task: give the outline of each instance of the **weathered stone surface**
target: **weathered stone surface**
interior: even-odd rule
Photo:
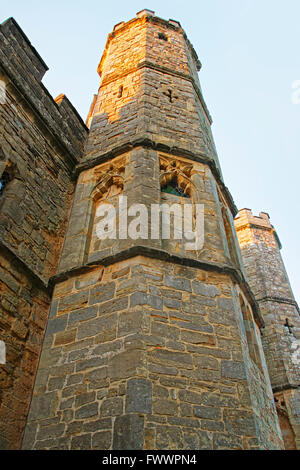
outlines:
[[[90,392],[88,393],[84,393],[76,396],[75,401],[75,407],[78,408],[85,404],[92,402],[95,400],[95,392]]]
[[[143,446],[144,438],[144,420],[143,416],[136,414],[130,414],[117,417],[115,421],[113,439],[113,450],[142,450]]]
[[[130,379],[127,383],[126,402],[125,413],[151,413],[152,409],[152,384],[150,380],[139,378],[134,379]]]
[[[58,424],[56,425],[48,426],[41,428],[37,435],[37,440],[43,440],[55,437],[59,437],[63,435],[65,429],[65,425],[63,424]]]
[[[115,289],[115,284],[113,283],[109,283],[105,285],[100,285],[91,290],[90,297],[90,304],[92,305],[105,302],[112,299],[114,297]]]
[[[69,310],[76,309],[80,309],[87,305],[88,303],[89,291],[87,290],[85,291],[81,291],[81,292],[70,295],[60,300],[58,308],[58,314],[62,314],[65,312]]]
[[[259,326],[260,318],[245,280],[234,238],[232,215],[235,209],[221,176],[209,125],[210,119],[203,100],[197,76],[197,57],[178,24],[149,16],[147,22],[141,13],[137,19],[115,29],[101,63],[102,84],[88,119],[90,130],[84,157],[76,169],[78,178],[58,273],[48,286],[55,285],[48,335],[44,342],[28,425],[36,424],[29,433],[27,442],[33,448],[103,449],[182,449],[194,446],[198,449],[227,448],[280,448],[281,444],[269,386],[263,372],[263,364],[252,359],[261,357],[261,346],[258,326],[245,319],[240,298]],[[173,236],[168,241],[160,231],[158,239],[100,239],[97,232],[100,205],[105,201],[113,204],[120,218],[123,214],[117,207],[121,195],[128,196],[128,202],[144,204],[149,210],[154,203],[164,203],[165,210],[175,202],[181,207],[197,203],[205,205],[205,239],[201,250],[185,250],[185,243]],[[31,311],[33,292],[22,295],[23,305],[19,309],[17,293],[23,285],[16,272],[0,277],[0,290],[5,283],[3,300],[5,312],[0,325],[12,316],[12,336],[21,341],[34,334],[24,319],[31,318],[36,328],[43,332],[47,316],[47,308],[38,308],[50,301],[38,296]],[[48,253],[49,233],[39,233],[17,209],[10,194],[5,214],[5,228],[14,220],[13,237],[21,256],[35,258],[22,237],[21,223],[31,235],[41,268]],[[65,183],[52,186],[52,192],[62,186],[62,207],[52,215],[51,240],[55,246],[57,229],[62,239],[65,229],[66,198],[70,204],[73,184],[62,170],[55,177],[65,176]],[[27,367],[38,358],[39,350],[33,337],[29,348],[25,349]],[[188,197],[165,193],[165,187],[171,183],[183,189]],[[18,360],[23,357],[21,349],[13,348],[9,352]],[[34,402],[51,393],[50,401],[38,406]],[[247,346],[250,330],[255,332],[256,341]],[[171,220],[171,228],[176,230],[180,216]],[[167,37],[167,42],[159,38],[162,31]],[[23,184],[19,194],[27,194]],[[51,429],[59,435],[50,436]],[[2,381],[7,385],[7,373]]]
[[[220,408],[207,407],[201,406],[195,406],[194,409],[194,415],[198,418],[203,418],[207,419],[216,420],[216,421],[221,420],[222,416],[222,413]]]
[[[87,320],[89,320],[97,316],[98,312],[98,306],[94,306],[92,307],[88,307],[84,309],[75,311],[70,313],[69,315],[68,324],[70,327],[74,326],[81,322],[83,322]],[[58,320],[62,320],[66,318],[64,317],[60,317],[62,318],[58,318]]]
[[[91,434],[80,434],[82,435],[72,437],[71,444],[71,450],[91,450]]]
[[[136,292],[131,296],[130,301],[130,306],[133,307],[140,305],[140,306],[145,305],[152,307],[153,309],[160,310],[162,309],[162,299],[159,297],[151,295],[147,295],[141,292]]]
[[[208,285],[203,283],[197,282],[199,281],[194,281],[192,285],[194,293],[202,295],[206,297],[213,297],[213,298],[222,293],[220,291],[216,286],[212,285]]]
[[[244,364],[241,362],[228,361],[224,360],[221,365],[222,369],[222,376],[227,378],[238,379],[246,379],[246,373]]]
[[[171,287],[175,289],[181,290],[183,291],[192,292],[190,280],[181,278],[177,278],[170,276],[166,276],[166,286]]]
[[[112,380],[118,380],[131,377],[136,375],[137,368],[142,365],[141,360],[142,362],[141,351],[131,350],[133,351],[126,351],[115,356],[109,360],[109,375]]]
[[[77,419],[90,418],[90,417],[98,415],[98,403],[90,403],[92,404],[85,405],[78,409],[75,413],[75,419]]]

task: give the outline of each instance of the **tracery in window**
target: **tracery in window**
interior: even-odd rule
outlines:
[[[191,180],[191,174],[193,167],[192,165],[178,160],[172,160],[161,158],[160,161],[160,172],[161,192],[176,195],[176,196],[188,198],[191,197],[192,189],[193,184]]]

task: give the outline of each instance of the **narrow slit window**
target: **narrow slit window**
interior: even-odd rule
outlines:
[[[168,37],[163,33],[161,32],[159,33],[158,34],[158,38],[161,40],[168,41]]]

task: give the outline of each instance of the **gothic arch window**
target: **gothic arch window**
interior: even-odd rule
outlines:
[[[158,34],[158,38],[161,40],[163,40],[167,42],[168,41],[168,37],[162,32],[159,32]]]
[[[260,351],[256,336],[256,328],[252,313],[249,306],[246,306],[245,301],[240,294],[240,305],[242,313],[244,326],[245,328],[247,342],[249,353],[252,360],[259,368],[263,373],[263,368],[261,358]]]

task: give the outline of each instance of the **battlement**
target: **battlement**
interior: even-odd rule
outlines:
[[[246,226],[255,227],[269,230],[273,230],[273,226],[271,225],[270,220],[269,214],[264,212],[260,212],[258,216],[253,215],[252,210],[247,208],[239,210],[237,217],[235,219],[235,224],[236,230],[240,230]]]

